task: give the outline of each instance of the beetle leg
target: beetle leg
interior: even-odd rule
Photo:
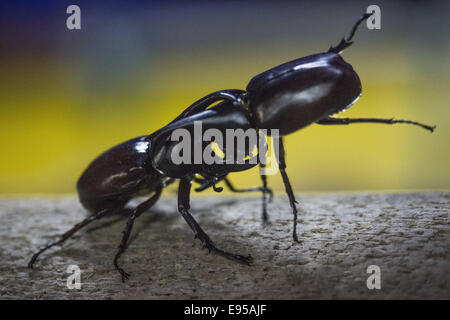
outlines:
[[[260,173],[260,177],[262,181],[263,185],[263,194],[262,201],[263,209],[262,214],[263,224],[267,224],[269,221],[267,210],[267,206],[266,195],[267,189],[270,196],[269,198],[269,202],[272,202],[273,200],[273,193],[271,189],[267,187],[267,176],[264,174]],[[264,166],[266,165],[261,163],[260,166],[262,167],[266,167]]]
[[[215,178],[210,178],[208,179],[204,178],[200,178],[196,176],[194,176],[192,180],[201,185],[199,187],[194,190],[197,192],[201,192],[211,187],[214,187],[215,183],[216,183],[222,179],[222,178],[219,179]],[[217,191],[220,192],[222,191]]]
[[[262,211],[262,219],[264,224],[268,223],[268,218],[266,202],[266,193],[269,193],[270,197],[270,201],[272,201],[273,197],[273,193],[271,189],[267,187],[267,180],[265,175],[261,175],[261,178],[263,183],[263,187],[258,187],[243,189],[236,189],[228,178],[224,178],[224,181],[227,186],[230,190],[231,192],[240,193],[259,191],[263,192],[262,193],[262,204],[263,202]]]
[[[263,183],[262,198],[262,215],[263,225],[267,224],[268,222],[267,203],[266,197],[267,183],[267,177],[264,175],[260,175],[261,179]],[[273,193],[271,189],[269,189],[270,199],[271,202],[273,199]]]
[[[223,191],[223,188],[221,187],[217,187],[215,182],[213,182],[212,185],[213,189],[215,192],[219,192],[219,193]]]
[[[170,178],[162,182],[164,188],[170,185],[176,181],[176,179],[174,178]]]
[[[258,187],[243,189],[236,189],[228,178],[224,177],[223,179],[226,185],[231,192],[240,193],[252,192],[257,191],[261,191],[263,195],[262,200],[263,203],[262,208],[262,216],[263,224],[268,223],[267,204],[266,197],[266,193],[269,193],[270,196],[269,201],[271,202],[273,199],[273,191],[267,187],[267,181],[265,175],[260,175],[263,183],[263,187]],[[200,187],[195,189],[196,192],[200,192],[212,186],[214,187],[214,183],[210,180],[202,179],[194,177],[194,181],[201,184]]]
[[[60,239],[49,244],[34,254],[28,263],[28,267],[32,269],[34,264],[41,253],[56,245],[62,244],[64,242],[68,239],[79,230],[93,221],[99,219],[112,212],[113,210],[108,209],[104,209],[88,217],[79,223],[62,235]]]
[[[264,193],[269,193],[272,200],[273,196],[273,191],[269,188],[267,186],[267,182],[265,182],[265,184],[263,180],[263,187],[258,187],[243,189],[237,189],[233,186],[231,182],[228,178],[224,178],[224,181],[227,186],[230,190],[231,192],[240,193],[252,192],[256,191],[260,191]]]
[[[278,156],[279,162],[279,167],[285,187],[286,192],[288,196],[291,208],[292,208],[294,217],[293,220],[293,237],[294,241],[299,242],[297,234],[297,211],[296,204],[298,203],[295,198],[289,179],[286,172],[285,151],[283,143],[283,138],[279,136],[279,152]]]
[[[270,187],[269,189],[267,186],[267,182],[264,182],[265,178],[265,176],[260,176],[263,180],[263,187],[258,187],[243,189],[237,189],[234,187],[229,179],[225,177],[215,181],[198,178],[194,178],[194,181],[202,185],[194,190],[197,192],[205,191],[204,190],[211,187],[216,183],[221,180],[223,180],[230,191],[236,193],[244,193],[249,192],[260,191],[264,193],[269,193],[270,197],[269,200],[272,201],[273,199],[273,192]]]
[[[339,118],[327,117],[316,122],[317,124],[326,125],[347,125],[353,123],[377,123],[390,124],[403,123],[415,125],[419,126],[431,132],[433,132],[436,126],[431,126],[408,120],[394,120],[393,118],[389,119],[375,118]]]
[[[120,244],[119,249],[114,258],[114,265],[117,270],[122,276],[122,283],[131,275],[124,271],[118,264],[118,260],[121,254],[125,251],[127,247],[127,243],[132,230],[135,219],[141,215],[144,212],[151,208],[157,201],[159,199],[162,192],[162,187],[160,187],[152,197],[137,206],[133,211],[127,222],[126,226],[123,232],[123,236]]]
[[[216,253],[229,259],[234,260],[243,264],[249,265],[252,260],[252,256],[244,256],[227,252],[215,247],[213,243],[207,234],[203,230],[189,212],[190,206],[190,201],[191,179],[183,179],[180,180],[178,196],[178,209],[182,216],[185,220],[194,233],[195,237],[199,239],[202,243],[203,247],[206,247],[210,252],[212,251]]]
[[[212,186],[212,184],[211,182],[207,180],[195,179],[196,182],[202,185],[195,189],[196,192],[200,192],[205,190]]]

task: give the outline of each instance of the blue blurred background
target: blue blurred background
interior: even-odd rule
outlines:
[[[286,137],[288,173],[296,191],[448,189],[450,185],[449,159],[450,45],[449,36],[450,6],[449,1],[210,1],[11,1],[0,4],[0,147],[0,194],[33,193],[73,193],[78,177],[91,160],[109,147],[136,136],[148,134],[165,125],[195,100],[213,91],[231,88],[243,89],[253,76],[274,66],[299,57],[324,51],[347,35],[356,19],[373,3],[381,7],[381,30],[369,30],[363,26],[356,35],[354,44],[342,54],[359,74],[363,85],[363,95],[355,105],[341,116],[350,117],[392,117],[415,120],[438,125],[434,135],[415,127],[403,125],[392,126],[369,124],[357,124],[350,126],[312,126]],[[237,186],[244,187],[260,184],[257,168],[248,172],[236,173],[230,176]],[[68,30],[66,9],[71,3],[81,7],[81,30]],[[276,190],[283,190],[280,176],[271,176],[268,183]]]

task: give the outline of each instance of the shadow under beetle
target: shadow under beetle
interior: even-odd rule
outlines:
[[[192,181],[201,184],[195,191],[201,191],[211,187],[219,193],[222,189],[215,186],[221,180],[234,192],[262,191],[262,218],[265,223],[268,219],[266,208],[266,193],[273,194],[267,186],[266,176],[261,175],[263,187],[239,190],[235,189],[227,177],[227,173],[245,170],[255,166],[247,162],[240,164],[185,164],[175,165],[170,158],[171,151],[176,143],[169,138],[174,129],[183,128],[193,132],[194,121],[202,121],[204,129],[215,128],[224,133],[228,129],[278,129],[281,136],[292,133],[314,123],[322,125],[347,125],[353,123],[382,123],[386,124],[403,123],[416,125],[433,132],[434,128],[414,121],[372,118],[334,118],[330,116],[350,107],[361,96],[361,81],[350,64],[346,63],[340,55],[343,50],[352,44],[352,39],[358,26],[371,15],[364,13],[354,25],[349,36],[341,40],[339,44],[325,52],[308,56],[277,66],[254,77],[247,86],[246,91],[234,89],[215,92],[195,102],[165,127],[148,136],[139,137],[125,142],[103,153],[90,164],[78,180],[77,188],[81,204],[92,214],[61,236],[59,240],[49,244],[33,255],[29,263],[31,269],[40,254],[51,247],[62,243],[86,225],[107,215],[123,210],[128,202],[135,197],[144,194],[153,195],[132,209],[127,222],[120,245],[114,259],[114,265],[124,280],[130,275],[118,265],[119,256],[125,251],[135,219],[154,205],[160,197],[163,189],[174,181],[179,180],[178,197],[178,210],[196,236],[208,250],[247,265],[251,262],[252,257],[227,252],[216,247],[189,212],[191,187]],[[293,239],[298,242],[296,227],[297,217],[296,201],[286,171],[285,153],[282,137],[280,137],[277,157],[281,174],[293,213]]]

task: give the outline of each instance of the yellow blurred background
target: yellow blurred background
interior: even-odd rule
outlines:
[[[82,12],[82,31],[69,31],[65,26],[67,4],[46,2],[47,7],[18,7],[2,8],[2,28],[6,41],[0,56],[0,147],[0,194],[32,193],[41,194],[74,193],[76,180],[91,160],[108,148],[136,136],[149,134],[168,123],[194,101],[211,92],[223,89],[244,89],[251,77],[276,65],[306,55],[325,51],[348,33],[353,23],[369,4],[361,1],[312,3],[294,2],[119,2],[114,6],[101,6],[79,1]],[[450,88],[450,46],[448,32],[449,8],[445,1],[389,4],[381,1],[382,30],[369,30],[364,27],[356,34],[355,43],[342,54],[359,74],[363,87],[363,96],[341,117],[378,117],[416,120],[438,127],[433,134],[417,127],[406,125],[356,124],[348,126],[325,126],[313,125],[286,138],[288,172],[295,191],[448,189],[450,185],[449,116]],[[237,188],[260,184],[257,168],[230,175]],[[276,191],[284,190],[280,176],[269,176],[269,185]]]

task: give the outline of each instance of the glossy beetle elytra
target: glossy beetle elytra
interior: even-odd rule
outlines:
[[[432,132],[435,128],[414,121],[371,118],[335,118],[331,116],[351,106],[361,94],[361,82],[353,67],[340,57],[340,52],[352,44],[352,39],[359,24],[371,15],[365,14],[356,22],[349,36],[326,52],[308,56],[278,66],[256,76],[250,81],[245,91],[235,89],[215,92],[199,100],[190,106],[169,124],[152,134],[127,141],[103,153],[90,164],[78,180],[77,186],[80,202],[92,214],[67,232],[57,241],[51,243],[33,255],[29,264],[30,269],[39,255],[48,248],[62,243],[87,224],[110,214],[123,210],[129,201],[139,195],[152,194],[149,198],[131,210],[120,245],[114,259],[114,264],[124,280],[129,276],[118,264],[119,257],[125,251],[135,219],[154,205],[165,187],[179,179],[178,198],[178,210],[194,233],[208,250],[245,264],[250,264],[252,257],[226,252],[216,247],[189,212],[190,194],[192,181],[201,184],[197,191],[213,187],[215,191],[222,191],[215,184],[223,180],[231,190],[237,192],[261,191],[263,195],[263,221],[267,222],[266,193],[272,194],[267,185],[266,177],[261,175],[263,187],[240,190],[234,188],[227,177],[228,173],[248,169],[256,165],[251,163],[214,165],[200,164],[174,164],[169,156],[175,142],[170,139],[171,133],[176,129],[182,128],[192,132],[194,121],[202,121],[208,126],[223,131],[231,128],[278,129],[281,136],[292,133],[314,123],[324,125],[357,123],[357,122],[390,124],[399,123],[407,123],[419,126]],[[296,226],[297,216],[296,201],[286,171],[285,153],[282,138],[279,140],[279,167],[293,213],[293,240],[298,241]]]

